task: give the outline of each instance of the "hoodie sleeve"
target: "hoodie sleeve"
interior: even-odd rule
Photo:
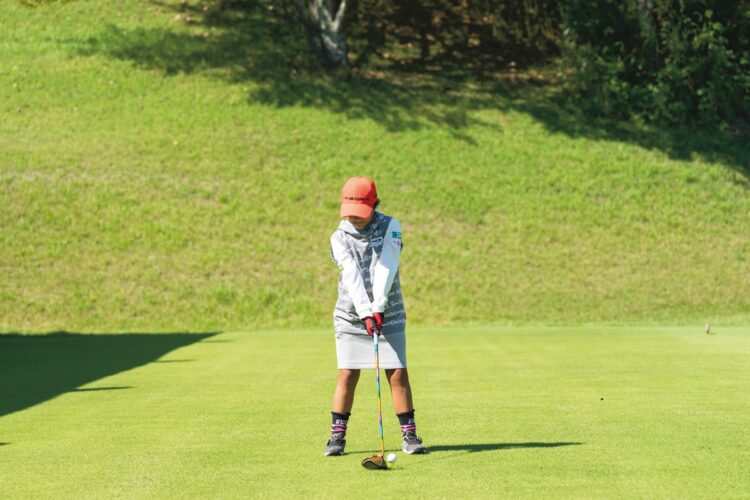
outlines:
[[[398,271],[399,265],[400,255],[402,247],[401,234],[401,227],[398,219],[392,218],[390,222],[384,237],[383,247],[378,260],[375,266],[373,280],[373,299],[372,310],[375,312],[384,312],[388,295],[394,279]]]
[[[341,273],[341,278],[347,290],[358,315],[361,320],[372,315],[371,303],[365,287],[364,281],[355,261],[353,257],[342,243],[338,240],[335,234],[330,239],[332,258],[339,268]]]

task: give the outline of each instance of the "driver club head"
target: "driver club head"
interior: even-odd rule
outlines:
[[[387,463],[385,459],[382,455],[375,455],[365,458],[360,464],[367,469],[372,470],[387,470],[388,468]]]

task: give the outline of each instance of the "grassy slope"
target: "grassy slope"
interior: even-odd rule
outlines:
[[[594,123],[555,107],[546,91],[436,77],[360,75],[348,82],[295,72],[284,62],[292,49],[269,42],[277,28],[260,16],[237,20],[241,29],[233,30],[161,4],[133,1],[52,3],[32,10],[7,1],[0,6],[0,268],[0,330],[158,331],[327,324],[335,292],[336,268],[329,263],[327,237],[336,225],[338,190],[346,176],[368,174],[378,181],[385,211],[402,219],[406,243],[402,275],[411,322],[623,323],[749,322],[750,303],[747,160],[750,149],[737,141]]]
[[[121,497],[186,498],[268,496],[359,497],[383,490],[392,496],[433,497],[706,498],[738,498],[750,491],[750,461],[744,436],[750,421],[750,401],[747,390],[749,338],[737,328],[719,329],[716,335],[706,335],[699,329],[651,328],[483,328],[453,329],[414,328],[410,335],[410,364],[419,429],[433,453],[423,457],[399,456],[396,470],[381,475],[363,470],[358,462],[379,447],[372,371],[363,374],[352,417],[346,457],[323,459],[322,450],[330,422],[327,408],[335,380],[335,356],[330,335],[321,329],[225,333],[194,343],[184,337],[182,349],[152,335],[130,336],[124,357],[133,362],[100,379],[98,372],[108,345],[101,336],[0,338],[0,379],[6,404],[49,385],[32,366],[47,359],[47,373],[76,378],[77,392],[66,387],[42,404],[0,416],[0,484],[4,497]],[[387,394],[384,399],[387,449],[398,449],[398,430]],[[68,342],[81,359],[44,357],[64,350]],[[83,381],[81,374],[96,373]]]

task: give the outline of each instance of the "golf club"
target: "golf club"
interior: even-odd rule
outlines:
[[[381,445],[381,454],[365,458],[362,462],[362,466],[370,470],[388,470],[387,463],[384,456],[384,435],[382,413],[380,382],[379,359],[379,339],[380,331],[373,331],[373,342],[375,353],[376,375],[376,387],[378,407],[379,424]]]

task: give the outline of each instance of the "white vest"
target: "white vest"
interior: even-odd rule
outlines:
[[[404,331],[406,319],[399,278],[398,265],[402,247],[400,222],[396,219],[377,212],[368,226],[360,231],[343,219],[331,237],[331,256],[340,269],[338,290],[339,294],[334,311],[334,328],[337,333],[366,334],[363,318],[369,316],[374,312],[384,312],[384,335]]]

